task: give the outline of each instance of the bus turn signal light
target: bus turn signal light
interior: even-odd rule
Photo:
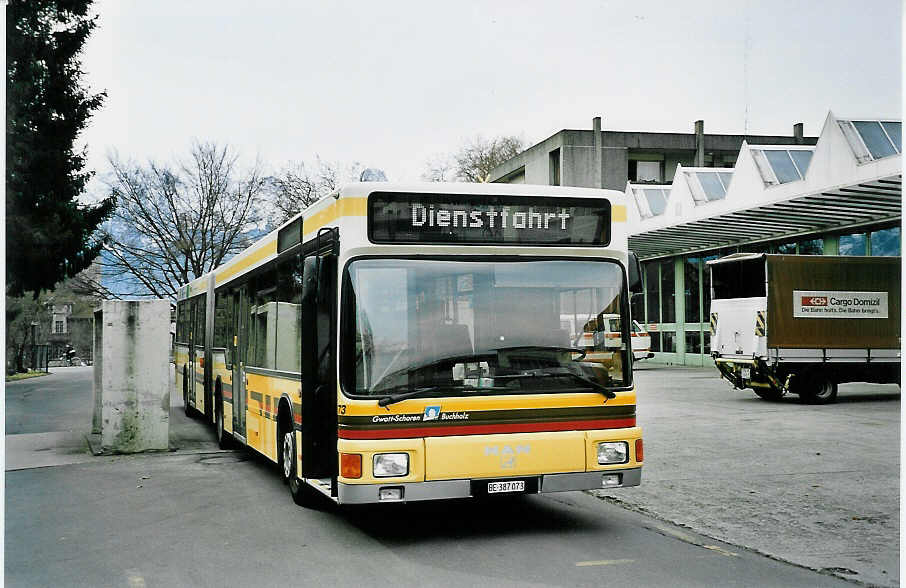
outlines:
[[[637,462],[643,462],[643,440],[640,438],[635,440],[635,458]]]
[[[361,478],[362,474],[362,454],[354,454],[340,453],[340,472],[342,478],[355,479]]]

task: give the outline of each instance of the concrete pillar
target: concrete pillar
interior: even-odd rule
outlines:
[[[676,364],[685,365],[685,269],[683,256],[678,256],[673,259],[674,269],[675,309],[676,313],[675,320],[675,326]]]
[[[695,167],[704,167],[705,163],[704,129],[704,124],[703,120],[698,120],[694,122],[695,141],[696,149],[694,163]]]
[[[594,158],[593,169],[594,176],[593,181],[596,188],[604,188],[602,166],[603,140],[601,132],[601,117],[593,117],[593,124],[594,146]]]
[[[796,144],[804,144],[804,132],[803,123],[800,122],[793,125],[793,136]]]
[[[100,310],[95,313],[95,407],[100,409],[100,448],[103,452],[124,453],[168,449],[169,429],[169,324],[170,312],[169,303],[164,300],[142,301],[103,301]]]

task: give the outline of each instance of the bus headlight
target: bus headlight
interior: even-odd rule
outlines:
[[[628,443],[622,442],[602,442],[597,444],[597,460],[599,465],[622,463],[628,462]]]
[[[373,474],[375,478],[407,476],[409,469],[409,457],[407,453],[386,453],[384,454],[375,454],[373,457]]]

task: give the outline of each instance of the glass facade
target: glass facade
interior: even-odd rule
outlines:
[[[848,256],[863,256],[867,254],[866,249],[866,235],[863,233],[854,233],[856,234],[842,235],[839,238],[839,242],[838,249],[839,255]]]
[[[701,331],[686,331],[685,336],[685,353],[701,354]]]
[[[870,234],[871,252],[871,256],[896,256],[901,255],[901,231],[900,227],[892,227],[875,231]]]
[[[661,322],[666,323],[672,323],[676,322],[675,303],[674,268],[673,258],[660,263],[661,277]]]
[[[895,256],[901,254],[901,227],[896,226],[837,236],[832,234],[803,238],[799,240],[753,243],[685,256],[642,262],[644,294],[637,295],[632,301],[634,316],[645,316],[646,327],[651,335],[651,350],[657,355],[650,361],[695,365],[708,365],[710,350],[710,324],[711,278],[708,261],[739,252],[758,252],[807,255],[822,255],[826,252],[847,255]]]
[[[700,293],[699,289],[701,268],[700,258],[696,257],[687,257],[684,264],[685,284],[684,283],[685,297],[684,303],[685,309],[685,322],[700,322]]]
[[[644,276],[645,274],[646,297],[645,295],[646,303],[645,321],[649,323],[660,323],[660,300],[659,287],[660,283],[659,274],[659,265],[656,263],[648,263],[645,266]]]
[[[803,255],[823,255],[824,251],[824,243],[823,239],[813,239],[811,240],[800,241],[798,244],[798,254]]]

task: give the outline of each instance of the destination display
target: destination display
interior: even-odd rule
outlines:
[[[888,292],[819,291],[807,291],[793,290],[793,316],[797,318],[888,318]]]
[[[368,223],[369,239],[375,243],[428,243],[607,246],[610,241],[610,203],[607,199],[555,198],[535,196],[509,196],[400,193],[371,193],[368,203]]]

